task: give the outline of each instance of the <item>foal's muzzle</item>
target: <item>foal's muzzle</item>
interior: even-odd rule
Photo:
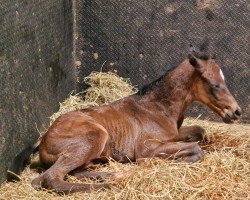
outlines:
[[[242,113],[241,108],[238,107],[236,110],[232,110],[227,112],[223,118],[223,121],[226,123],[232,123],[240,117]]]

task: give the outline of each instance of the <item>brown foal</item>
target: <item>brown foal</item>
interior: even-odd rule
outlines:
[[[134,161],[145,158],[154,157],[159,157],[169,159],[175,159],[188,162],[196,162],[202,158],[203,153],[197,141],[202,140],[204,131],[201,127],[197,126],[185,127],[181,127],[184,118],[183,114],[193,101],[197,101],[206,105],[220,116],[221,116],[224,122],[230,123],[237,119],[241,114],[241,110],[234,98],[230,93],[225,83],[224,76],[219,66],[213,60],[194,51],[192,51],[188,57],[178,66],[169,71],[159,79],[145,87],[136,94],[127,97],[107,105],[70,112],[61,116],[55,121],[42,138],[39,149],[40,156],[40,160],[49,167],[49,168],[32,182],[32,186],[36,188],[42,188],[52,189],[57,192],[70,193],[80,191],[87,192],[109,187],[111,183],[89,184],[70,183],[63,179],[69,172],[79,178],[85,177],[100,178],[111,177],[119,179],[124,175],[118,173],[90,172],[86,171],[87,164],[94,162],[102,162],[106,160],[110,157],[117,161],[123,162]]]

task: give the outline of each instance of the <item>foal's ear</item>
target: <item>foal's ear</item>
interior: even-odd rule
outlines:
[[[197,67],[199,66],[198,62],[196,56],[195,58],[196,51],[195,47],[191,44],[189,46],[189,55],[188,56],[189,62],[192,66],[196,68]]]
[[[196,68],[203,68],[201,67],[202,63],[201,60],[205,60],[205,61],[209,59],[209,56],[208,55],[201,52],[195,49],[196,48],[192,45],[190,45],[189,48],[189,56],[188,54],[189,61],[192,66]]]
[[[199,66],[199,65],[198,61],[196,57],[190,54],[188,56],[189,62],[193,67],[198,68]]]

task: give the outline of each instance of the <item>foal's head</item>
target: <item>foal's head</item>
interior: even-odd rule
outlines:
[[[206,56],[200,54],[194,51],[189,54],[189,60],[190,64],[194,67],[198,75],[195,81],[193,89],[193,96],[195,101],[198,101],[206,105],[215,112],[220,115],[225,123],[231,123],[238,118],[241,114],[241,110],[238,104],[234,98],[231,94],[226,85],[225,80],[223,73],[218,64],[216,64],[214,60]]]

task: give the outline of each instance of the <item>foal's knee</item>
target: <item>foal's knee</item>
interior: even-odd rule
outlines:
[[[197,125],[192,127],[193,128],[193,132],[198,134],[202,134],[202,136],[205,132],[205,129],[200,126]]]

